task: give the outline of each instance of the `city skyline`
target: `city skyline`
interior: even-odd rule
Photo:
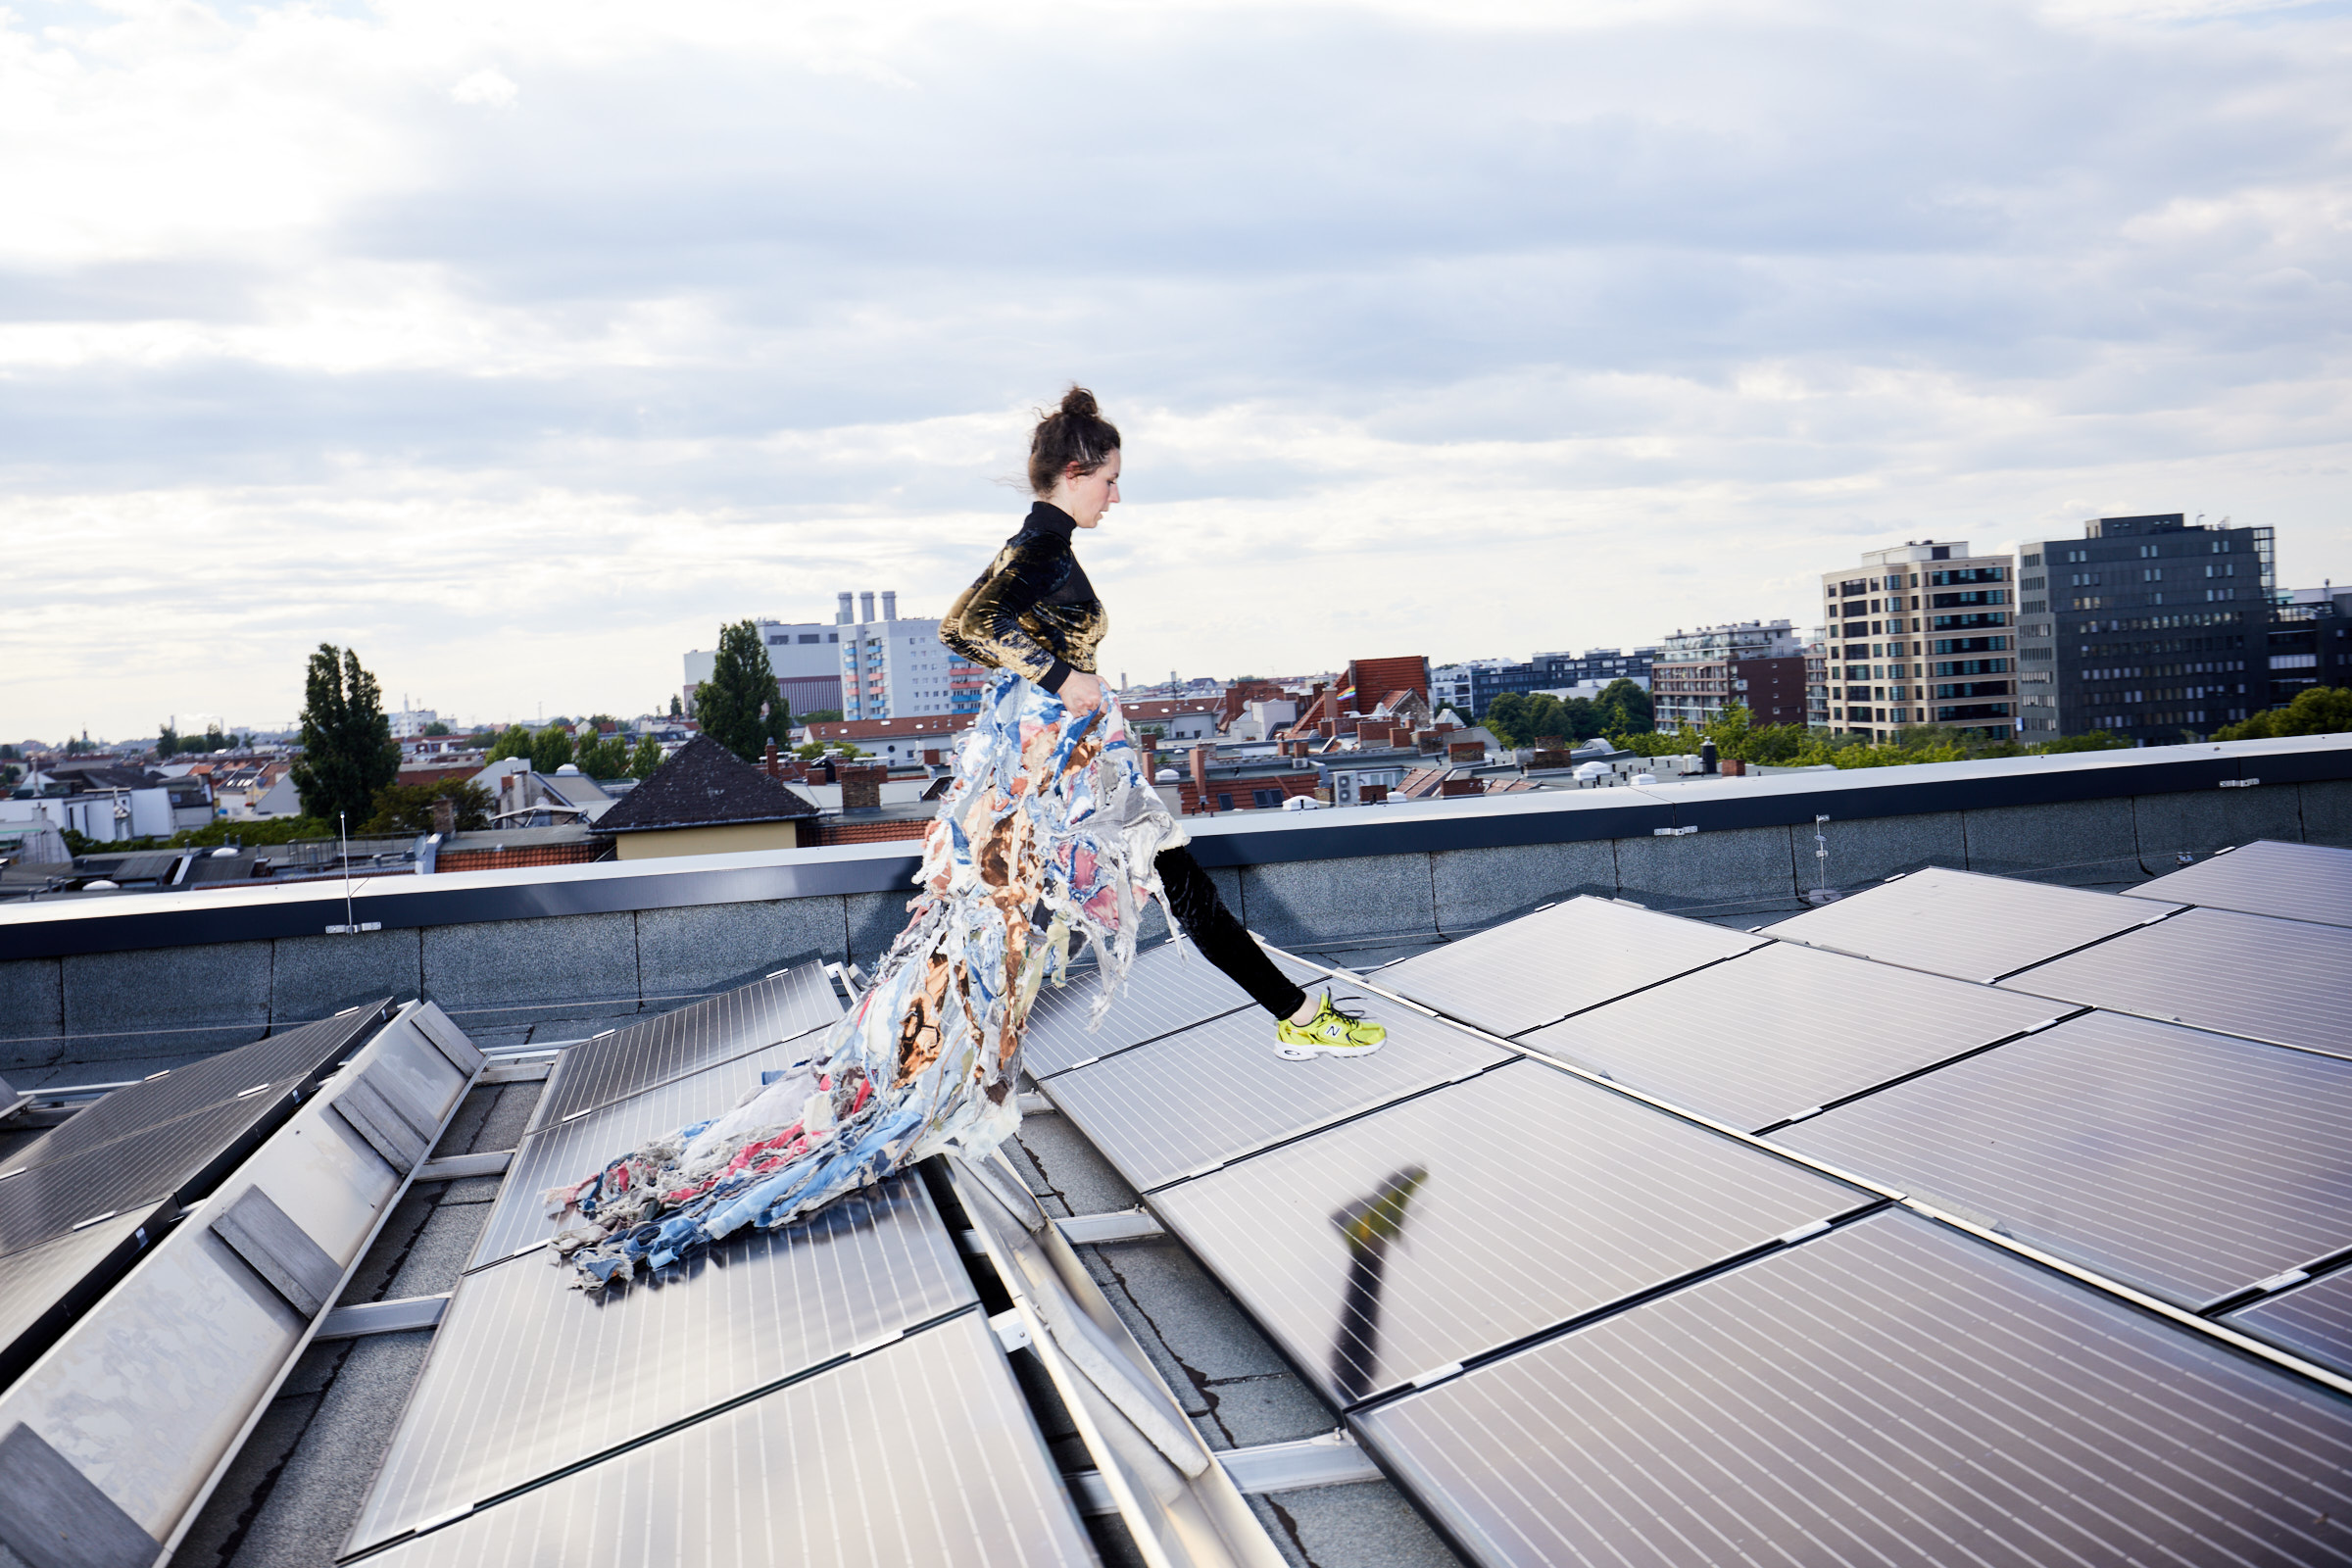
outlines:
[[[1652,642],[1675,626],[1807,613],[1822,564],[1920,536],[1989,546],[2076,531],[2084,517],[2180,512],[2276,528],[2283,585],[2351,579],[2352,378],[2346,375],[2345,15],[2234,0],[2087,0],[1890,13],[1786,0],[1329,8],[1023,8],[455,7],[109,10],[39,0],[0,22],[9,224],[0,242],[0,504],[18,594],[0,624],[0,733],[145,733],[169,713],[292,714],[311,648],[353,645],[382,680],[466,714],[650,700],[723,621],[820,612],[839,582],[893,582],[909,608],[943,609],[1018,521],[1029,412],[1084,378],[1126,433],[1125,501],[1080,551],[1110,608],[1112,670],[1318,668],[1351,649],[1415,646],[1437,659]]]

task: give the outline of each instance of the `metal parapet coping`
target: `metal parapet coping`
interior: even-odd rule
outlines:
[[[1000,1151],[991,1169],[945,1157],[954,1188],[1013,1305],[1018,1330],[1047,1372],[1099,1469],[1093,1482],[1074,1482],[1081,1509],[1104,1502],[1123,1519],[1149,1568],[1283,1568],[1285,1560],[1215,1453],[1206,1446],[1172,1394],[1096,1285],[1061,1231],[1027,1196],[1026,1186]],[[1080,1363],[1099,1359],[1103,1363],[1086,1371]]]

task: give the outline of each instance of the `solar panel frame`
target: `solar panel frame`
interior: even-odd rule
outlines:
[[[2066,1012],[1994,988],[1792,944],[1774,943],[1724,963],[1686,973],[1656,990],[1592,1009],[1520,1037],[1525,1048],[1558,1057],[1705,1117],[1752,1132],[1779,1125],[2006,1039]],[[1862,1033],[1876,1020],[1896,1020],[1874,1033]]]
[[[2124,1015],[2092,1012],[1867,1096],[1775,1134],[1773,1142],[1898,1190],[2194,1311],[2209,1307],[2288,1267],[2352,1244],[2352,1062]]]
[[[2123,903],[2115,894],[1932,866],[1888,880],[1769,927],[1771,938],[1985,984],[2059,956],[2114,937],[2185,907],[2181,904]]]
[[[388,1568],[468,1568],[495,1562],[561,1562],[582,1568],[639,1568],[649,1562],[690,1563],[702,1568],[767,1568],[787,1542],[824,1543],[836,1564],[934,1564],[941,1568],[1094,1568],[1095,1554],[1028,1406],[979,1311],[966,1311],[895,1344],[726,1409],[388,1548],[373,1559]]]
[[[1208,1020],[1256,1005],[1249,994],[1185,942],[1170,940],[1139,951],[1099,1030],[1089,1027],[1091,1010],[1099,995],[1100,973],[1090,965],[1070,970],[1066,986],[1042,988],[1033,1004],[1023,1031],[1021,1067],[1034,1079],[1043,1079]],[[1265,951],[1280,970],[1305,988],[1328,980],[1328,972],[1270,947]]]
[[[546,1214],[541,1193],[579,1181],[650,1138],[725,1113],[758,1085],[763,1071],[785,1069],[809,1057],[821,1045],[823,1036],[810,1032],[605,1104],[581,1110],[526,1135],[519,1145],[466,1267],[479,1268],[549,1239],[559,1227]]]
[[[1384,966],[1379,971],[1380,987],[1499,1036],[1515,1036],[1765,945],[1767,938],[1597,898],[1580,897]]]
[[[1521,1059],[1157,1192],[1154,1212],[1227,1287],[1325,1396],[1343,1407],[1394,1389],[1434,1367],[1471,1360],[1610,1304],[1765,1246],[1793,1231],[1878,1203],[1878,1197],[1535,1061]],[[1337,1219],[1374,1207],[1393,1176],[1407,1166],[1426,1173],[1407,1200],[1386,1208],[1396,1239],[1345,1243]]]
[[[459,1506],[476,1504],[976,1302],[977,1293],[921,1179],[909,1171],[832,1204],[806,1222],[731,1238],[623,1293],[585,1294],[568,1288],[568,1276],[535,1258],[518,1258],[466,1275],[455,1293],[346,1549],[364,1550]]]
[[[2112,940],[2021,972],[2001,982],[2002,988],[2340,1056],[2352,1056],[2352,1009],[2343,1006],[2343,975],[2352,974],[2352,930],[2325,924],[2193,906],[2177,915]]]
[[[2352,1407],[2297,1378],[1901,1209],[1869,1215],[1426,1389],[1348,1415],[1358,1437],[1471,1560],[1491,1566],[1603,1559],[1627,1568],[1730,1560],[2126,1564],[2154,1560],[2284,1564],[2352,1558]]]
[[[112,1092],[0,1160],[0,1168],[31,1167],[69,1157],[122,1138],[142,1135],[193,1112],[233,1100],[257,1085],[314,1081],[346,1056],[388,1016],[388,999],[219,1054]]]
[[[0,1389],[13,1382],[66,1324],[126,1270],[144,1250],[145,1239],[160,1235],[178,1205],[169,1200],[52,1238],[35,1246],[0,1257]]]
[[[780,971],[755,983],[596,1037],[567,1049],[553,1069],[529,1126],[533,1129],[550,1125],[576,1111],[592,1108],[833,1023],[844,1009],[823,965],[810,963]]]
[[[1382,1015],[1391,1032],[1384,1050],[1366,1059],[1289,1061],[1273,1055],[1274,1025],[1260,1010],[1228,1014],[1042,1082],[1041,1088],[1139,1191],[1149,1192],[1298,1136],[1514,1059],[1514,1054],[1443,1022],[1403,1010]]]
[[[2341,926],[2352,926],[2352,849],[2260,839],[2124,891],[2124,896]]]
[[[2340,1267],[2268,1296],[2220,1317],[2221,1323],[2271,1343],[2339,1374],[2352,1376],[2352,1268]]]
[[[68,1234],[98,1219],[170,1201],[184,1202],[210,1187],[291,1111],[304,1079],[293,1078],[265,1086],[253,1095],[207,1105],[156,1128],[112,1140],[0,1180],[0,1257]]]

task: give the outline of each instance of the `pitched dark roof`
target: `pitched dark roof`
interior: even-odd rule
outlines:
[[[818,815],[815,806],[759,768],[747,764],[708,736],[697,736],[595,821],[595,832],[606,833],[778,821]]]

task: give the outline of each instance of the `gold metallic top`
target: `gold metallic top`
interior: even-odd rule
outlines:
[[[940,639],[949,649],[977,663],[1015,672],[1054,693],[1072,669],[1096,672],[1096,652],[1107,629],[1107,613],[1071,550],[1074,518],[1042,500],[1035,503],[1021,529],[1002,547],[985,572],[955,602],[941,622]]]

